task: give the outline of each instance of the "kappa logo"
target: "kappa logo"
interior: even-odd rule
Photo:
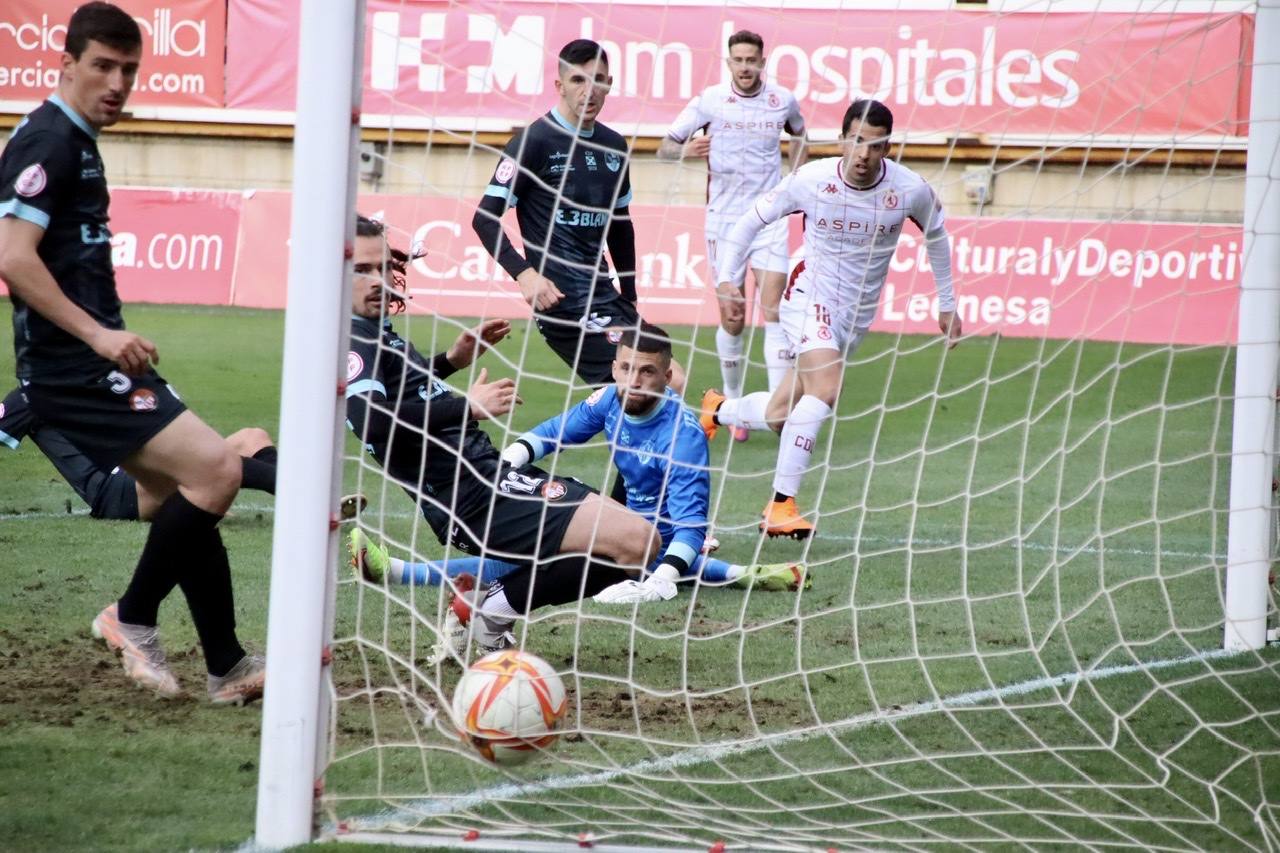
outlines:
[[[517,168],[515,162],[509,158],[504,158],[499,164],[495,172],[495,179],[500,183],[504,184],[508,183],[515,174]]]
[[[737,103],[737,97],[733,95],[729,95],[726,100],[727,103]]]
[[[47,176],[41,165],[37,163],[29,166],[20,173],[14,183],[15,192],[20,196],[29,197],[37,195],[47,187]]]
[[[620,155],[614,152],[606,152],[605,159],[606,167],[612,172],[617,172],[621,169],[622,161]]]
[[[883,206],[888,210],[892,210],[897,208],[899,204],[899,197],[895,190],[891,188],[885,191],[882,201]]]
[[[770,93],[768,96],[768,104],[770,108],[778,108],[781,104],[780,100],[775,93]]]
[[[362,358],[356,351],[349,351],[347,358],[347,381],[350,382],[360,376],[364,369],[364,363]]]
[[[833,183],[827,183],[822,187],[821,192],[829,194],[834,194],[838,193],[838,187]]]
[[[542,486],[541,493],[544,498],[549,501],[556,501],[564,497],[567,493],[567,488],[563,483],[553,480],[549,480]]]
[[[155,394],[150,389],[144,388],[140,388],[133,391],[129,397],[129,404],[131,409],[136,412],[146,412],[155,411],[158,407],[158,400]]]

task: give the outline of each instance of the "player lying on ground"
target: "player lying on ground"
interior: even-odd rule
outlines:
[[[693,98],[678,116],[657,151],[658,159],[708,158],[707,208],[705,230],[708,264],[714,277],[730,229],[760,195],[777,184],[781,176],[781,133],[790,135],[789,171],[793,171],[805,161],[805,126],[795,96],[788,90],[763,78],[765,63],[763,39],[757,34],[743,29],[728,37],[726,64],[730,73],[730,82],[711,86]],[[781,220],[762,230],[750,247],[749,262],[765,323],[764,353],[770,392],[776,389],[795,361],[778,320],[778,307],[789,269],[787,222]],[[741,286],[720,294],[720,325],[716,333],[716,347],[721,366],[723,392],[729,400],[741,397],[746,369],[743,335],[745,314],[729,310],[731,304],[744,298]],[[734,437],[742,442],[750,434],[744,427],[734,427]]]
[[[163,502],[161,498],[151,493],[122,468],[107,469],[100,467],[60,432],[41,423],[31,411],[21,388],[16,388],[0,402],[0,443],[16,450],[23,438],[30,438],[64,479],[90,508],[90,516],[97,519],[120,520],[150,520]],[[227,436],[226,442],[240,458],[242,467],[242,487],[274,494],[277,452],[269,434],[264,429],[249,427]]]
[[[102,469],[123,468],[159,500],[145,546],[125,593],[95,617],[92,630],[121,655],[125,671],[134,682],[167,697],[182,691],[166,660],[156,628],[159,604],[178,586],[186,598],[205,658],[208,694],[214,703],[240,703],[262,695],[266,671],[262,658],[247,654],[237,639],[230,568],[217,526],[241,486],[242,462],[225,440],[184,406],[174,389],[151,368],[160,359],[153,343],[125,329],[111,259],[107,185],[96,141],[99,130],[118,121],[136,80],[141,52],[141,32],[135,19],[114,5],[94,2],[78,7],[68,24],[57,92],[20,122],[0,157],[0,272],[12,295],[17,374],[32,412],[45,426],[57,430]]]
[[[939,326],[953,347],[962,333],[952,286],[951,253],[941,203],[926,181],[908,168],[885,158],[893,121],[891,110],[877,101],[859,100],[850,105],[842,120],[842,156],[807,163],[763,196],[734,225],[720,271],[723,288],[741,286],[750,247],[761,230],[795,212],[805,215],[804,258],[791,277],[780,304],[780,320],[790,346],[797,352],[796,370],[771,395],[760,391],[731,401],[713,389],[703,396],[701,422],[711,438],[719,424],[777,431],[782,434],[772,496],[764,511],[761,526],[770,536],[809,537],[816,527],[800,515],[795,502],[822,422],[830,416],[840,395],[847,358],[856,350],[876,315],[880,294],[905,221],[909,219],[924,233],[937,292]],[[731,306],[736,313],[744,313],[742,301]]]
[[[440,542],[475,556],[492,555],[521,566],[498,582],[471,592],[467,603],[472,633],[479,647],[489,651],[510,645],[516,618],[538,607],[575,601],[636,574],[655,558],[660,539],[657,529],[641,516],[572,479],[554,477],[534,466],[513,467],[504,462],[477,421],[508,414],[519,401],[512,379],[489,382],[483,369],[465,396],[453,392],[442,380],[471,364],[481,349],[501,341],[511,330],[506,320],[489,320],[462,334],[449,350],[427,360],[393,330],[388,314],[401,307],[406,255],[387,246],[382,224],[361,217],[357,221],[352,294],[352,338],[348,361],[346,413],[352,429],[378,464],[415,499]]]
[[[792,563],[749,566],[736,565],[702,555],[707,526],[710,480],[707,440],[695,417],[668,385],[671,374],[671,342],[662,330],[643,322],[640,329],[623,331],[613,366],[615,384],[599,389],[567,413],[546,420],[505,448],[501,457],[517,469],[563,447],[582,444],[603,433],[611,449],[614,462],[625,481],[628,507],[656,524],[662,539],[662,556],[650,567],[651,575],[643,583],[628,579],[596,595],[604,603],[628,603],[671,599],[676,593],[675,581],[684,578],[781,590],[797,589],[804,577],[803,565]],[[384,578],[397,583],[441,583],[443,578],[469,573],[484,581],[505,577],[515,566],[491,559],[460,558],[424,563],[393,562],[382,547],[369,543],[361,531],[353,531],[349,540],[352,557],[368,579],[378,582]]]
[[[510,139],[473,218],[473,227],[482,244],[516,282],[533,311],[536,326],[553,351],[590,386],[609,384],[618,330],[638,326],[635,233],[628,211],[632,197],[626,139],[597,120],[612,84],[607,56],[597,42],[581,39],[567,43],[558,56],[557,105]],[[501,216],[514,207],[525,255],[515,249],[502,227]],[[672,384],[682,392],[685,377],[677,364]],[[604,256],[606,247],[618,280],[616,288]]]

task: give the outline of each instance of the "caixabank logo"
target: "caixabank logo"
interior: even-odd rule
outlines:
[[[224,50],[225,12],[218,0],[174,0],[161,4],[131,8],[142,34],[142,61],[132,103],[187,105],[222,105],[222,55]],[[57,86],[69,18],[81,0],[7,0],[0,11],[0,100],[28,101],[41,99]]]

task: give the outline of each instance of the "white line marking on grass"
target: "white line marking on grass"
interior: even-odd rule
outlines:
[[[458,814],[499,800],[504,801],[536,796],[542,793],[602,785],[629,775],[663,774],[681,768],[753,752],[764,748],[911,718],[950,709],[969,707],[1055,688],[1071,687],[1083,683],[1222,659],[1248,653],[1226,650],[1211,650],[1181,657],[1136,664],[1103,667],[1091,670],[1029,680],[1004,687],[972,691],[891,711],[868,712],[826,725],[761,736],[748,741],[727,741],[690,749],[662,758],[642,761],[627,767],[519,783],[506,783],[447,798],[424,799],[365,818],[351,818],[344,822],[348,832],[377,831],[393,828],[413,819]],[[326,825],[325,835],[336,835],[336,826]]]
[[[1086,545],[1082,546],[1052,545],[1027,541],[1004,541],[997,543],[965,542],[917,537],[910,538],[869,535],[858,537],[846,534],[820,533],[817,538],[828,541],[857,542],[868,546],[873,550],[883,548],[910,548],[933,549],[966,547],[972,550],[1004,549],[1079,555],[1121,555],[1153,558],[1158,557],[1193,559],[1225,559],[1225,553],[1165,549],[1157,552],[1149,549]],[[0,514],[0,521],[52,519],[87,516],[88,510],[78,509],[71,512],[39,512]],[[715,536],[754,539],[761,535],[753,529],[721,529],[715,531]],[[233,518],[236,512],[274,514],[274,506],[237,504],[232,509]],[[383,512],[380,517],[399,520],[419,518],[415,512]]]

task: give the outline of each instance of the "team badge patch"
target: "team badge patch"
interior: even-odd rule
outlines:
[[[515,174],[517,168],[515,162],[509,158],[504,158],[499,164],[495,172],[495,179],[500,183],[504,184],[508,183]]]
[[[780,101],[776,94],[770,93],[768,97],[768,104],[770,108],[778,108],[780,105]]]
[[[617,172],[621,167],[622,162],[620,156],[615,152],[610,151],[605,154],[605,159],[606,167],[612,172]]]
[[[133,391],[129,397],[129,404],[131,409],[136,412],[144,412],[155,411],[158,406],[158,401],[155,394],[150,389],[140,388]]]
[[[588,397],[586,401],[588,405],[594,407],[604,396],[606,390],[605,386],[597,389]],[[3,412],[2,404],[0,404],[0,416],[2,416]]]
[[[47,175],[39,163],[29,166],[21,172],[15,181],[14,186],[15,191],[19,196],[29,197],[37,195],[47,187]]]
[[[354,381],[363,371],[364,365],[362,357],[354,351],[349,351],[347,358],[347,382]]]
[[[567,488],[563,483],[553,480],[549,480],[543,486],[541,492],[543,497],[549,501],[556,501],[567,495]]]
[[[896,209],[899,203],[899,197],[895,190],[889,189],[885,191],[882,201],[883,206],[887,209],[890,210]]]
[[[817,337],[822,340],[829,340],[832,338],[832,334],[828,326],[820,326],[817,331]]]
[[[610,343],[615,345],[619,343],[622,336],[621,330],[614,329],[606,330],[606,338]]]

